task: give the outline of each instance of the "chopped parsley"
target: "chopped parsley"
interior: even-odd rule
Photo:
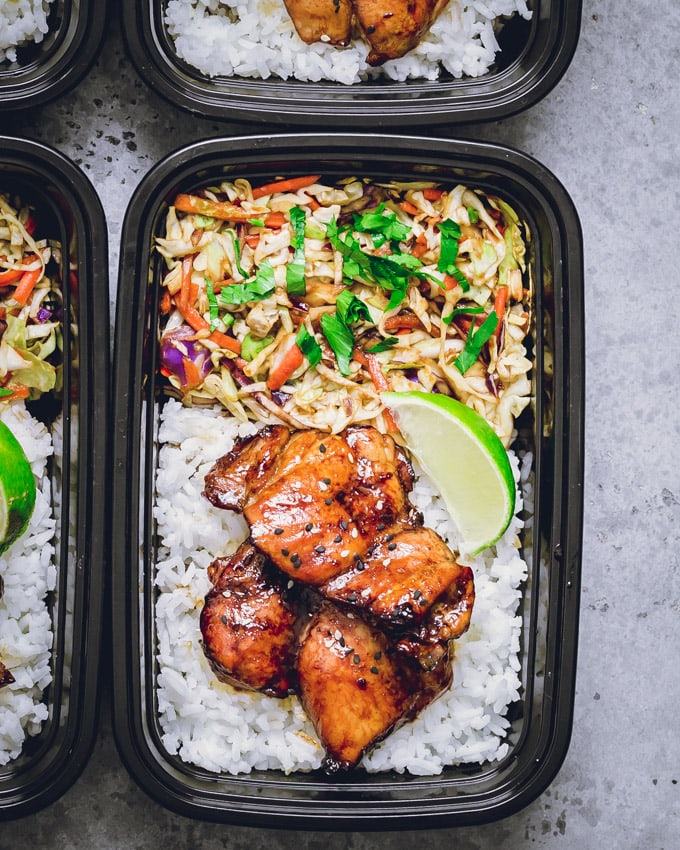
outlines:
[[[454,365],[463,376],[476,361],[479,356],[485,343],[490,339],[497,327],[499,320],[495,312],[492,312],[478,329],[473,321],[471,326],[463,350],[454,362]]]
[[[290,209],[290,217],[293,234],[291,242],[294,249],[294,255],[292,261],[286,265],[286,286],[288,294],[294,296],[304,296],[306,292],[305,269],[305,253],[304,246],[306,215],[303,207],[295,206]]]

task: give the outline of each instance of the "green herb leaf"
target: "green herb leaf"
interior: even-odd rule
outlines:
[[[440,256],[437,265],[438,270],[446,274],[453,275],[456,268],[456,261],[458,254],[458,240],[461,235],[460,225],[448,219],[441,222],[437,225],[441,235],[440,250]]]
[[[476,362],[483,347],[493,334],[498,324],[499,319],[495,312],[492,312],[478,329],[473,322],[470,328],[464,349],[454,362],[454,366],[464,375],[472,365]]]
[[[235,262],[237,270],[242,277],[246,278],[247,276],[246,272],[242,269],[241,264],[241,249],[240,242],[234,230],[228,232],[231,233],[233,245],[235,256]]]
[[[294,251],[293,260],[286,266],[286,285],[288,294],[294,296],[302,296],[306,294],[304,241],[306,216],[304,209],[298,206],[293,206],[290,211],[290,218],[293,231],[292,244]]]
[[[220,301],[225,304],[238,305],[264,299],[275,290],[275,281],[274,270],[269,261],[265,260],[256,272],[254,279],[243,284],[232,284],[223,288],[220,294]]]
[[[479,219],[479,213],[477,209],[473,207],[467,207],[467,211],[469,220],[471,224],[476,224]]]
[[[396,337],[387,337],[382,340],[375,345],[369,348],[364,349],[368,353],[379,353],[383,351],[389,350],[397,344],[398,340]]]
[[[265,223],[263,219],[259,218],[251,218],[253,219],[249,219],[248,223],[253,226],[265,227]]]
[[[0,387],[0,397],[9,396],[13,394],[12,390]]]
[[[209,304],[210,318],[210,329],[212,332],[215,328],[219,317],[219,313],[217,299],[215,295],[212,282],[209,278],[205,278],[206,290]]]
[[[448,325],[450,325],[454,318],[460,315],[473,315],[483,313],[485,308],[479,307],[469,306],[471,307],[462,307],[456,308],[447,316],[443,318],[443,322]]]
[[[347,326],[362,319],[372,322],[369,310],[366,304],[353,294],[349,289],[344,289],[337,298],[336,305],[337,311],[340,316]]]
[[[301,325],[296,336],[296,343],[302,352],[306,356],[311,368],[315,367],[320,361],[322,357],[322,352],[321,348],[314,337],[307,330],[305,325]]]
[[[324,313],[321,317],[321,329],[335,355],[341,374],[346,375],[350,374],[350,365],[354,344],[354,336],[352,331],[344,322],[337,313],[333,314]]]
[[[382,235],[381,243],[386,239],[390,241],[402,241],[407,238],[411,231],[411,227],[399,221],[394,211],[385,210],[385,204],[381,203],[376,209],[360,215],[354,214],[354,228],[359,231],[369,233],[374,233]]]

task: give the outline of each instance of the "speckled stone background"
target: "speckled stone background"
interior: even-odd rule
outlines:
[[[565,184],[579,211],[585,236],[585,294],[587,334],[585,515],[579,660],[572,743],[563,767],[549,790],[519,814],[485,827],[376,834],[283,832],[207,824],[178,817],[150,801],[135,785],[119,762],[111,732],[108,692],[104,694],[100,736],[82,776],[63,798],[33,817],[2,825],[0,847],[99,848],[292,848],[310,850],[397,848],[476,850],[535,848],[670,850],[680,847],[680,558],[680,438],[678,397],[680,304],[680,5],[676,0],[637,4],[611,0],[585,0],[580,45],[567,75],[545,99],[524,114],[494,125],[467,127],[463,135],[518,146],[543,162]],[[111,303],[115,300],[119,236],[126,203],[143,174],[154,162],[180,145],[205,136],[248,132],[248,128],[197,120],[170,106],[147,89],[130,66],[114,21],[98,64],[74,92],[45,108],[14,120],[4,131],[48,142],[72,157],[93,182],[103,201],[110,231]]]

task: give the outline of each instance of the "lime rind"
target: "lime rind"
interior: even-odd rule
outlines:
[[[4,553],[17,540],[24,534],[28,526],[35,506],[36,496],[36,485],[30,464],[21,445],[5,422],[0,421],[0,554]]]
[[[507,529],[515,512],[516,498],[516,483],[508,454],[501,440],[488,422],[475,410],[448,396],[415,391],[406,393],[386,392],[381,394],[383,401],[393,414],[411,452],[438,488],[452,518],[462,537],[461,548],[474,557],[499,541]],[[466,497],[480,480],[486,480],[495,492],[491,494],[496,499],[497,509],[488,522],[485,518],[483,510],[471,511]],[[447,446],[447,457],[442,456],[442,446]]]

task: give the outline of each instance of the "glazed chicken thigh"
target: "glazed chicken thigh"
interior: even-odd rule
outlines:
[[[291,432],[276,424],[240,441],[206,474],[204,494],[217,507],[242,512],[250,527],[250,537],[231,558],[219,559],[209,567],[213,590],[207,595],[201,617],[204,652],[221,681],[282,697],[295,689],[325,748],[327,771],[353,766],[369,748],[405,720],[411,719],[452,683],[450,641],[467,630],[474,602],[474,583],[471,568],[461,565],[436,531],[427,528],[407,497],[415,478],[405,453],[392,438],[369,426],[351,426],[338,435],[309,430]]]

